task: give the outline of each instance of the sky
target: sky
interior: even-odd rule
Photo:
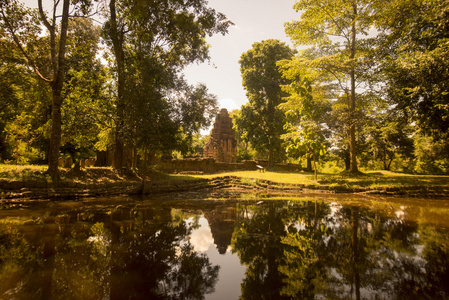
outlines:
[[[238,62],[242,54],[252,48],[253,43],[269,39],[277,39],[292,46],[290,40],[286,35],[284,29],[284,23],[299,19],[301,14],[293,9],[294,0],[209,0],[209,6],[226,15],[235,25],[229,28],[228,32],[225,36],[216,35],[207,39],[210,46],[211,61],[199,65],[195,64],[188,66],[184,73],[187,80],[190,84],[203,83],[207,86],[210,93],[218,97],[220,108],[226,108],[230,111],[241,107],[247,100],[241,78],[240,67]]]

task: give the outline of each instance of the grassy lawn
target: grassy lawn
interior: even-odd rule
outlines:
[[[332,186],[344,186],[349,188],[360,187],[367,187],[388,186],[392,187],[413,186],[444,186],[449,187],[449,176],[423,175],[415,175],[391,172],[389,171],[367,171],[362,174],[355,176],[351,176],[340,174],[318,174],[318,182],[314,181],[314,173],[294,172],[275,172],[267,171],[263,173],[256,171],[239,171],[225,173],[198,175],[169,175],[158,172],[157,171],[146,177],[150,180],[164,180],[193,179],[204,178],[208,179],[216,177],[233,176],[250,179],[261,179],[275,182],[291,184],[325,185]],[[83,169],[79,174],[73,174],[72,170],[61,169],[61,178],[64,180],[72,180],[81,182],[104,181],[114,182],[130,179],[119,176],[112,168],[94,168]],[[21,166],[0,164],[0,179],[15,180],[45,180],[50,181],[50,176],[43,174],[47,168],[46,166]],[[138,180],[136,177],[131,180]]]
[[[314,173],[292,172],[273,172],[267,171],[263,173],[256,171],[239,171],[237,172],[232,172],[208,175],[190,175],[191,177],[200,178],[211,178],[219,176],[235,176],[245,178],[249,178],[269,180],[274,182],[298,184],[321,185],[325,185],[334,186],[341,185],[352,188],[355,187],[365,187],[388,186],[398,187],[405,186],[445,186],[449,187],[449,176],[423,175],[417,175],[398,173],[387,171],[368,171],[362,174],[356,176],[352,176],[337,174],[318,174],[318,182],[314,181]]]

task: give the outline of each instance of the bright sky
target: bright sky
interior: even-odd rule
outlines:
[[[218,35],[209,38],[211,62],[198,65],[191,65],[185,71],[186,78],[190,84],[203,83],[208,87],[209,92],[218,96],[221,108],[226,108],[230,111],[239,107],[247,101],[241,78],[239,60],[242,54],[252,48],[253,43],[269,39],[277,39],[292,45],[284,30],[284,23],[300,19],[300,13],[296,13],[293,8],[294,0],[209,0],[209,6],[226,15],[235,25],[230,28],[226,36]]]

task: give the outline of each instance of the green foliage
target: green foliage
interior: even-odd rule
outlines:
[[[449,143],[446,141],[434,141],[431,137],[420,134],[415,137],[414,142],[415,149],[414,153],[416,157],[416,162],[414,171],[419,173],[428,174],[449,174],[449,159],[447,156],[449,149]]]
[[[24,163],[35,160],[41,156],[41,149],[36,148],[36,135],[30,133],[39,128],[36,121],[40,119],[42,111],[38,109],[41,99],[36,91],[37,84],[30,71],[22,54],[15,44],[14,36],[8,32],[12,28],[17,40],[27,45],[30,50],[34,48],[34,38],[40,31],[35,11],[26,8],[15,0],[7,3],[0,3],[0,109],[0,161],[9,160],[19,163]],[[37,51],[32,53],[38,55]]]
[[[36,162],[44,160],[47,147],[45,147],[48,137],[48,132],[46,129],[49,113],[48,109],[49,91],[47,86],[37,80],[21,61],[17,61],[11,60],[6,56],[0,56],[0,85],[3,87],[0,90],[0,95],[5,101],[0,104],[0,161],[8,160],[12,160],[17,163],[21,163]],[[15,48],[9,48],[10,52],[18,54]]]
[[[11,148],[11,156],[15,164],[26,164],[32,161],[36,161],[44,158],[43,153],[36,148],[32,146],[32,139],[30,139],[31,124],[28,122],[29,118],[28,114],[23,113],[15,117],[14,122],[8,123],[5,129],[6,136],[6,140],[8,144]]]
[[[344,98],[345,107],[342,114],[344,127],[340,127],[340,132],[348,132],[348,139],[350,155],[350,170],[357,173],[356,146],[356,131],[359,120],[356,110],[359,99],[357,87],[362,83],[366,85],[370,79],[372,63],[368,57],[374,45],[366,37],[372,27],[376,16],[375,5],[376,1],[330,1],[326,2],[310,0],[295,1],[294,9],[302,12],[300,20],[286,23],[286,32],[297,46],[309,45],[314,47],[304,52],[302,65],[306,65],[321,82],[333,83],[335,98]]]
[[[359,147],[363,150],[360,156],[361,162],[364,167],[369,166],[373,169],[377,169],[390,170],[393,160],[401,157],[405,159],[413,159],[413,127],[407,124],[404,120],[393,113],[390,104],[382,98],[373,95],[365,100],[362,108],[364,116],[360,133],[361,134]]]
[[[72,18],[69,23],[70,27],[68,32],[67,53],[66,57],[68,70],[65,77],[65,83],[63,93],[64,100],[62,110],[62,146],[69,144],[78,149],[83,148],[92,148],[97,141],[101,128],[108,124],[108,113],[111,109],[110,99],[111,95],[108,95],[107,82],[109,79],[106,71],[104,67],[96,56],[99,50],[100,34],[100,27],[94,25],[93,21],[85,18]]]
[[[118,15],[117,31],[122,35],[118,42],[123,51],[117,62],[107,70],[98,57],[101,50],[99,44],[101,29],[87,17],[78,18],[89,10],[92,1],[71,1],[73,16],[52,26],[51,16],[37,10],[27,9],[17,1],[1,1],[0,6],[0,82],[2,86],[0,96],[6,100],[0,104],[0,160],[13,159],[23,162],[46,159],[49,149],[45,144],[50,140],[57,141],[58,131],[51,131],[55,125],[61,124],[61,150],[88,156],[94,149],[109,150],[117,140],[115,135],[120,134],[121,142],[130,147],[138,147],[156,151],[179,149],[185,152],[191,151],[194,135],[203,127],[208,126],[216,111],[217,101],[215,96],[208,93],[204,85],[188,86],[182,78],[181,71],[187,64],[208,59],[208,47],[205,37],[218,33],[225,34],[232,23],[223,15],[208,7],[204,1],[197,0],[184,3],[177,1],[160,1],[156,3],[136,1],[111,1]],[[107,45],[112,46],[111,19],[104,24],[103,36]],[[51,121],[51,107],[61,105],[61,116],[62,121]],[[31,71],[45,81],[54,83],[44,88],[38,84]],[[65,65],[65,77],[56,77],[57,72],[59,64]],[[55,93],[61,91],[61,98],[52,104],[49,103]],[[42,21],[49,31],[44,35],[40,34]],[[60,40],[59,32],[63,34],[67,29],[67,40]],[[60,41],[64,49],[56,49]],[[127,68],[119,69],[120,63]],[[111,47],[113,55],[117,48]],[[106,16],[110,12],[102,11]],[[65,60],[61,57],[65,51]],[[8,134],[4,131],[7,125]]]
[[[382,31],[379,41],[380,46],[378,56],[387,85],[387,94],[390,99],[394,112],[402,121],[415,124],[416,132],[414,138],[416,160],[416,172],[444,172],[445,167],[443,161],[447,159],[447,152],[439,150],[447,137],[448,121],[447,123],[448,92],[447,79],[449,75],[447,71],[447,62],[448,52],[447,41],[449,37],[448,33],[448,6],[446,2],[437,0],[433,1],[408,0],[406,1],[394,1],[383,7],[382,13],[389,15],[391,17],[379,21],[378,26]],[[428,137],[433,138],[434,142],[430,141]],[[440,153],[437,158],[434,153]]]
[[[383,31],[382,39],[378,42],[382,45],[380,55],[388,89],[388,93],[400,114],[409,120],[415,122],[423,132],[437,139],[447,139],[447,134],[449,127],[449,88],[448,84],[449,72],[448,64],[449,58],[449,7],[447,1],[439,0],[426,1],[418,0],[405,0],[401,1],[393,1],[383,8],[383,13],[390,17],[380,20],[379,26]]]
[[[230,112],[230,116],[233,122],[233,128],[236,134],[237,148],[237,162],[241,162],[245,160],[255,160],[258,156],[258,151],[253,148],[247,138],[246,130],[243,126],[245,125],[242,119],[241,110],[236,109]]]
[[[206,2],[199,0],[186,2],[171,0],[154,2],[142,1],[110,1],[109,6],[108,18],[103,27],[103,34],[114,57],[115,70],[117,78],[116,109],[114,113],[115,129],[115,165],[119,170],[123,164],[123,146],[134,147],[144,147],[154,152],[159,151],[169,152],[175,149],[187,152],[192,134],[199,131],[199,128],[208,124],[216,106],[215,96],[208,94],[204,85],[193,88],[186,85],[180,73],[185,66],[193,62],[201,62],[208,59],[208,47],[205,38],[217,33],[225,34],[232,23],[223,15],[208,7]],[[186,136],[188,140],[183,143],[178,139]]]
[[[188,135],[192,135],[199,132],[200,129],[205,128],[211,125],[213,118],[218,114],[218,103],[217,96],[208,93],[207,87],[203,84],[199,84],[195,87],[189,86],[185,86],[184,94],[178,98],[178,107],[181,117],[180,121],[184,132]]]
[[[61,145],[61,107],[63,102],[62,91],[64,84],[65,69],[66,63],[65,57],[67,45],[67,34],[69,26],[69,20],[73,14],[86,14],[90,8],[91,1],[55,1],[52,6],[53,14],[47,14],[44,10],[42,1],[38,1],[39,10],[26,9],[17,1],[1,1],[0,6],[0,28],[8,33],[7,38],[19,52],[24,65],[32,69],[38,78],[47,84],[51,91],[51,114],[52,118],[48,151],[48,171],[55,180],[59,177],[58,166],[59,149]],[[46,36],[41,35],[41,28],[46,28]]]
[[[235,121],[238,127],[245,131],[240,135],[246,142],[250,142],[255,149],[260,152],[264,151],[268,151],[268,159],[270,167],[275,159],[283,156],[284,152],[280,136],[284,131],[283,126],[285,122],[285,117],[282,112],[277,106],[283,102],[283,97],[287,95],[281,90],[281,85],[288,83],[281,75],[280,71],[276,64],[278,60],[289,59],[293,56],[294,51],[284,43],[277,40],[268,40],[253,44],[253,48],[242,54],[241,58],[239,62],[243,81],[243,85],[246,91],[249,102],[243,106]]]
[[[331,158],[333,159],[319,161],[321,162],[320,163],[318,169],[320,173],[333,174],[337,174],[342,173],[345,169],[344,170],[344,165],[337,160],[336,158]]]
[[[0,276],[4,277],[7,273],[9,277],[13,275],[18,276],[25,276],[22,272],[22,268],[32,266],[37,267],[38,265],[43,263],[42,255],[43,247],[34,245],[27,240],[26,235],[17,228],[22,220],[18,220],[4,219],[0,225],[0,239],[2,242],[0,246],[0,262],[1,266],[0,271]]]
[[[324,156],[327,152],[328,144],[327,139],[331,135],[326,125],[329,121],[329,113],[331,106],[329,101],[332,94],[328,88],[315,83],[314,73],[307,73],[309,70],[300,63],[301,55],[289,61],[284,61],[278,62],[282,69],[283,75],[291,83],[282,87],[290,96],[286,97],[286,102],[278,106],[284,111],[287,118],[287,122],[284,126],[287,132],[280,137],[285,141],[287,153],[292,157],[298,157],[302,156],[308,159],[313,159],[315,167],[315,176],[317,171],[316,162],[320,156]]]
[[[449,58],[449,6],[445,0],[341,1],[297,0],[294,7],[302,15],[299,20],[286,23],[286,31],[296,46],[304,47],[297,56],[287,45],[271,39],[256,44],[240,58],[242,77],[249,101],[241,110],[231,113],[237,135],[239,161],[247,159],[268,159],[270,163],[285,159],[285,148],[291,157],[318,157],[327,152],[337,155],[349,170],[356,153],[361,166],[368,169],[386,169],[440,174],[448,172],[448,154],[446,142],[449,136],[448,62]],[[22,164],[47,161],[49,154],[49,140],[57,141],[58,131],[51,131],[59,122],[51,108],[61,106],[61,150],[91,156],[94,150],[111,150],[119,140],[141,156],[160,155],[176,149],[184,156],[201,153],[203,142],[198,135],[200,129],[209,126],[217,107],[217,100],[204,85],[190,86],[183,80],[182,71],[187,64],[209,60],[206,37],[218,33],[225,34],[232,23],[201,0],[185,1],[155,1],[110,0],[116,10],[115,31],[109,6],[103,6],[107,20],[101,30],[88,18],[73,17],[87,13],[92,1],[70,1],[73,14],[68,18],[63,81],[55,76],[60,65],[58,47],[63,44],[64,22],[58,23],[62,18],[27,8],[17,0],[0,2],[0,144],[0,160]],[[53,95],[58,92],[61,85],[61,98],[52,104]],[[100,52],[110,62],[107,68],[99,58]],[[106,45],[106,51],[100,48],[100,33]],[[45,20],[56,24],[49,27]]]

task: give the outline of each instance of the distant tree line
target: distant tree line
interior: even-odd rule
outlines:
[[[17,163],[38,162],[48,162],[48,172],[53,178],[58,178],[58,161],[61,151],[72,154],[76,158],[92,155],[94,150],[114,150],[114,166],[119,170],[133,166],[124,156],[125,148],[144,157],[176,150],[187,153],[192,147],[194,137],[202,127],[209,125],[217,110],[217,97],[210,94],[205,85],[190,86],[183,78],[182,71],[187,64],[209,60],[208,47],[205,38],[217,33],[226,34],[231,22],[222,14],[208,7],[206,2],[201,0],[180,1],[176,0],[152,1],[116,0],[100,1],[78,0],[53,1],[50,11],[46,12],[41,0],[37,0],[37,9],[29,9],[17,0],[0,0],[0,161],[12,161]]]
[[[27,8],[17,0],[0,0],[0,162],[30,163],[35,162],[48,163],[48,174],[58,178],[58,159],[61,153],[71,155],[77,163],[81,157],[95,156],[95,151],[113,151],[114,166],[119,170],[136,166],[136,156],[147,162],[153,156],[173,153],[192,154],[202,148],[199,130],[209,125],[217,111],[217,98],[203,85],[191,86],[183,79],[182,70],[191,63],[209,59],[206,37],[218,33],[225,34],[232,23],[201,0],[182,1],[176,0],[152,1],[116,0],[100,1],[54,1],[49,12],[45,11],[42,0],[37,0],[37,9]],[[394,0],[387,3],[376,0],[327,1],[297,0],[293,8],[301,14],[297,21],[287,22],[284,27],[296,50],[276,40],[260,41],[241,56],[240,63],[243,82],[249,102],[232,113],[237,134],[239,159],[266,159],[268,164],[305,158],[309,171],[321,161],[337,162],[338,166],[352,173],[357,173],[360,167],[425,173],[449,173],[449,93],[448,89],[449,75],[449,5],[444,0]]]
[[[449,4],[442,0],[396,0],[388,2],[373,0],[329,1],[297,0],[293,8],[302,14],[299,20],[286,23],[285,29],[293,44],[301,50],[296,53],[287,45],[276,40],[268,40],[253,44],[252,48],[243,54],[240,61],[243,83],[250,101],[233,114],[240,145],[239,157],[244,160],[253,157],[266,157],[270,163],[274,160],[283,161],[307,157],[309,170],[319,160],[339,160],[343,168],[351,173],[358,173],[359,167],[425,173],[449,173]]]

